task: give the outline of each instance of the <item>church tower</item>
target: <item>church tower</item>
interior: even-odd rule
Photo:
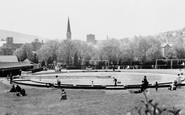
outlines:
[[[70,22],[68,17],[67,31],[67,35],[66,33],[67,40],[71,40],[71,35]]]

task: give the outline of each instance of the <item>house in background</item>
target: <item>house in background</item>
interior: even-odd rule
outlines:
[[[86,38],[87,43],[96,44],[95,35],[93,34],[88,34]]]
[[[167,54],[171,48],[172,48],[173,44],[165,43],[161,45],[161,50],[163,58],[164,56],[165,58]]]
[[[33,51],[35,51],[39,50],[44,43],[42,42],[44,41],[40,42],[39,39],[35,39],[31,44],[33,49]]]
[[[0,43],[0,48],[2,48],[4,52],[3,55],[13,55],[13,53],[16,49],[20,48],[25,44],[23,43],[14,43],[14,41],[13,37],[7,37],[5,42],[5,40],[1,40]],[[40,49],[44,43],[40,41],[38,40],[40,39],[36,39],[32,42],[27,44],[30,44],[32,47],[33,51],[36,51]]]
[[[18,48],[19,48],[24,44],[22,43],[14,43],[13,38],[14,37],[7,37],[6,39],[6,43],[2,45],[4,46],[4,47],[15,50]]]

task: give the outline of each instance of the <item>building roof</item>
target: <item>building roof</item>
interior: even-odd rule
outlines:
[[[33,62],[29,59],[27,57],[27,59],[22,62],[24,62],[29,64],[33,64]]]
[[[2,70],[6,69],[4,70],[9,69],[17,69],[30,68],[34,66],[33,64],[29,64],[25,62],[0,62],[0,69],[4,69]]]
[[[174,45],[169,43],[168,43],[165,43],[161,44],[161,46],[162,48],[167,46],[167,45],[171,47]]]
[[[3,55],[1,56],[0,57],[0,62],[18,62],[18,60],[16,56],[12,55]]]

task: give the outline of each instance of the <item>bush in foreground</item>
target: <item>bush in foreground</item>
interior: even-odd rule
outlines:
[[[143,101],[144,100],[140,101],[145,105],[143,107],[139,106],[141,107],[136,107],[132,110],[137,111],[135,112],[139,114],[137,115],[180,115],[180,112],[181,110],[174,107],[172,108],[174,109],[170,109],[159,107],[157,102],[156,104],[153,100],[154,99],[148,100],[148,98],[145,92],[142,94],[144,94],[145,100]],[[129,113],[126,114],[128,115],[132,115],[130,111]]]

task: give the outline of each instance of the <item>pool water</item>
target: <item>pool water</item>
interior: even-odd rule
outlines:
[[[55,76],[58,75],[61,82],[61,84],[74,84],[79,85],[77,84],[84,85],[114,85],[114,81],[113,77],[117,78],[119,85],[139,84],[141,84],[142,81],[144,76],[146,75],[148,80],[150,84],[154,84],[157,80],[158,83],[165,82],[171,82],[177,79],[177,75],[165,74],[147,73],[139,73],[133,72],[135,73],[127,72],[83,72],[81,73],[61,73],[42,75],[37,75],[32,78],[32,80],[35,80],[43,82],[57,83],[57,80]]]

